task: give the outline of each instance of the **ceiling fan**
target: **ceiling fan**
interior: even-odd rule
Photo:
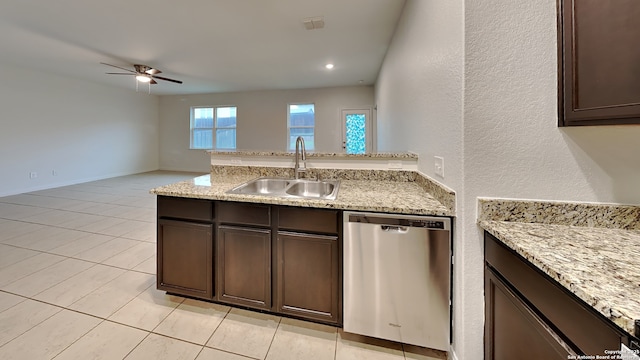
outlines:
[[[155,79],[173,82],[175,83],[182,84],[182,81],[159,76],[157,74],[161,73],[161,71],[157,69],[152,68],[146,65],[142,65],[138,64],[133,65],[135,70],[133,70],[110,64],[101,62],[101,64],[121,69],[127,71],[127,73],[116,72],[108,72],[105,74],[120,75],[131,75],[135,76],[138,81],[151,84],[157,84]]]

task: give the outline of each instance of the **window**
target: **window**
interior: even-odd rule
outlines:
[[[192,107],[190,118],[191,136],[190,149],[236,149],[236,122],[237,107]]]
[[[315,146],[315,141],[314,129],[315,123],[314,104],[288,104],[288,150],[295,150],[295,144],[298,136],[302,136],[305,142],[305,146],[306,150],[314,150]]]

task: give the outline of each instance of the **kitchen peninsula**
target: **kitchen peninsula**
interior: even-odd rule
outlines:
[[[228,193],[231,189],[256,178],[294,179],[292,153],[233,152],[226,154],[212,153],[211,174],[157,188],[150,191],[158,196],[158,268],[157,287],[168,292],[340,326],[342,322],[343,210],[349,210],[384,213],[453,217],[455,200],[453,192],[414,170],[417,157],[412,154],[371,154],[356,156],[337,154],[307,154],[304,177],[308,179],[336,179],[340,181],[339,191],[335,200],[303,197],[285,197]]]

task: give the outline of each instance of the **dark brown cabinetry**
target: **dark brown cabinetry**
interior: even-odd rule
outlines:
[[[213,298],[213,226],[212,222],[213,214],[211,203],[206,201],[158,197],[157,252],[157,288],[170,292],[209,300]]]
[[[342,289],[341,212],[337,210],[306,208],[260,204],[165,197],[158,196],[158,288],[172,293],[268,311],[331,324],[340,324],[342,320]]]
[[[218,301],[263,309],[271,309],[272,302],[271,297],[271,232],[267,229],[255,229],[226,226],[220,226],[218,230],[217,253],[217,282],[218,286],[217,297]]]
[[[606,350],[618,350],[621,343],[629,343],[625,333],[576,297],[533,265],[489,234],[485,232],[485,359],[567,359],[567,355],[573,354],[594,356],[605,355]]]
[[[342,306],[341,261],[341,240],[339,236],[339,212],[330,210],[302,209],[280,208],[280,230],[277,236],[277,312],[330,323],[340,323]],[[313,222],[305,220],[310,218],[317,220]]]
[[[640,2],[633,0],[602,1],[598,0],[558,0],[559,88],[559,126],[623,124],[640,124],[640,53],[640,49],[637,45],[637,40],[640,36],[640,27],[636,25],[640,14]]]

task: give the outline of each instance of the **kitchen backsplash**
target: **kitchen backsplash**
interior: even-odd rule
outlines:
[[[633,230],[640,230],[640,206],[614,204],[547,201],[519,200],[486,198],[478,198],[478,221],[507,221],[564,225],[592,227],[600,227]]]

